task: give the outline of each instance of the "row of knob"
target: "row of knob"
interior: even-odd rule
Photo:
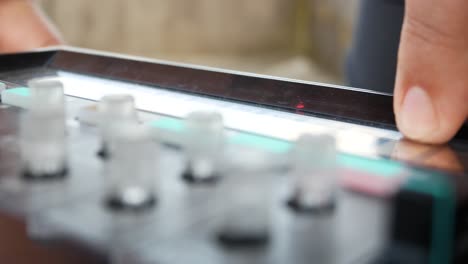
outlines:
[[[112,209],[121,210],[149,208],[155,205],[157,194],[155,182],[158,156],[157,146],[148,127],[139,122],[133,97],[129,95],[109,95],[102,98],[98,106],[99,124],[102,146],[99,154],[104,162],[104,173],[108,177],[107,204]],[[34,180],[56,179],[65,177],[67,173],[66,115],[63,84],[57,79],[48,78],[29,80],[30,100],[29,110],[22,115],[20,125],[20,142],[25,179]],[[334,138],[327,135],[313,135],[307,134],[300,137],[294,145],[289,156],[291,172],[291,198],[288,203],[294,209],[300,211],[312,211],[331,207],[334,203],[337,179],[336,150]],[[248,183],[252,184],[255,177],[262,178],[257,175],[255,165],[251,162],[245,162],[239,173],[227,176],[220,169],[225,148],[225,134],[222,115],[212,112],[201,111],[189,114],[184,121],[183,143],[187,164],[183,177],[187,182],[200,184],[215,183],[219,179],[224,185]],[[256,208],[267,208],[263,195],[271,178],[252,187],[255,194],[251,195]],[[246,233],[241,231],[232,232],[232,220],[237,217],[227,217],[227,227],[228,233],[221,237],[226,240],[232,240],[233,234]],[[245,195],[239,193],[229,196],[231,201],[246,199]],[[250,222],[247,226],[251,227],[262,225]],[[250,219],[263,219],[264,217],[250,217]]]

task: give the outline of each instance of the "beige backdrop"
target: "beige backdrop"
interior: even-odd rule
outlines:
[[[42,0],[41,2],[46,12],[58,26],[68,43],[83,47],[194,63],[316,81],[339,82],[342,62],[351,35],[357,0],[81,0],[77,1],[65,0]]]

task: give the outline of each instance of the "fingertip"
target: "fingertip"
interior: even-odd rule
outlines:
[[[397,126],[404,136],[412,140],[425,143],[434,144],[442,144],[447,142],[454,137],[457,132],[464,123],[467,115],[461,107],[459,115],[450,115],[445,111],[440,111],[440,99],[445,99],[442,97],[431,97],[427,90],[419,86],[414,86],[407,90],[402,98],[400,107],[395,108]],[[456,107],[455,101],[453,107]]]
[[[439,122],[436,110],[434,109],[434,105],[431,98],[426,90],[418,86],[414,86],[407,91],[404,97],[398,113],[397,115],[397,125],[401,132],[411,139],[421,141],[427,140],[432,142],[432,137],[439,128]]]

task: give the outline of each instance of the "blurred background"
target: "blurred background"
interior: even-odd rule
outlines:
[[[82,0],[78,1],[42,0],[41,4],[48,15],[62,33],[67,43],[75,46],[162,59],[285,77],[296,79],[343,84],[343,65],[352,36],[359,0],[130,0]]]

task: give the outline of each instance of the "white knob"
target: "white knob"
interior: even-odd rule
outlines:
[[[108,153],[114,134],[119,130],[119,126],[124,123],[138,123],[137,113],[135,106],[134,98],[130,95],[124,94],[116,94],[112,95],[107,95],[102,97],[98,106],[99,120],[99,128],[101,133],[103,146],[99,153],[102,156],[106,157]]]
[[[316,135],[304,134],[296,142],[292,150],[291,156],[292,162],[292,196],[289,204],[300,210],[312,210],[328,208],[333,205],[335,197],[337,184],[336,155],[336,146],[334,137],[327,135]]]
[[[270,213],[272,188],[275,181],[274,176],[278,176],[265,169],[267,164],[262,159],[261,154],[257,151],[244,149],[235,155],[243,156],[250,159],[238,167],[231,168],[224,173],[217,186],[216,197],[218,208],[222,215],[218,230],[218,240],[222,243],[227,245],[246,246],[256,246],[265,244],[269,241],[271,222]]]
[[[107,201],[111,208],[116,209],[144,209],[153,206],[156,198],[156,190],[157,146],[152,140],[150,129],[142,125],[131,122],[126,122],[120,125],[119,130],[115,132],[112,145],[112,155],[108,161],[104,164],[105,173],[108,178],[109,187],[107,197]]]
[[[40,113],[52,115],[65,115],[65,107],[64,88],[62,82],[57,78],[40,78],[38,79],[33,79],[28,82],[28,84],[30,91],[30,103],[29,110],[36,114]]]
[[[29,84],[31,98],[29,111],[22,115],[20,123],[20,146],[24,171],[24,175],[28,178],[40,179],[62,177],[66,175],[66,150],[65,103],[62,83],[57,79],[51,77],[46,79],[35,79],[30,81]]]
[[[217,177],[220,160],[222,156],[224,141],[224,130],[222,117],[219,113],[213,112],[201,112],[194,112],[188,115],[185,121],[184,147],[187,155],[187,169],[185,178],[196,182],[200,181],[200,182],[212,180]]]

